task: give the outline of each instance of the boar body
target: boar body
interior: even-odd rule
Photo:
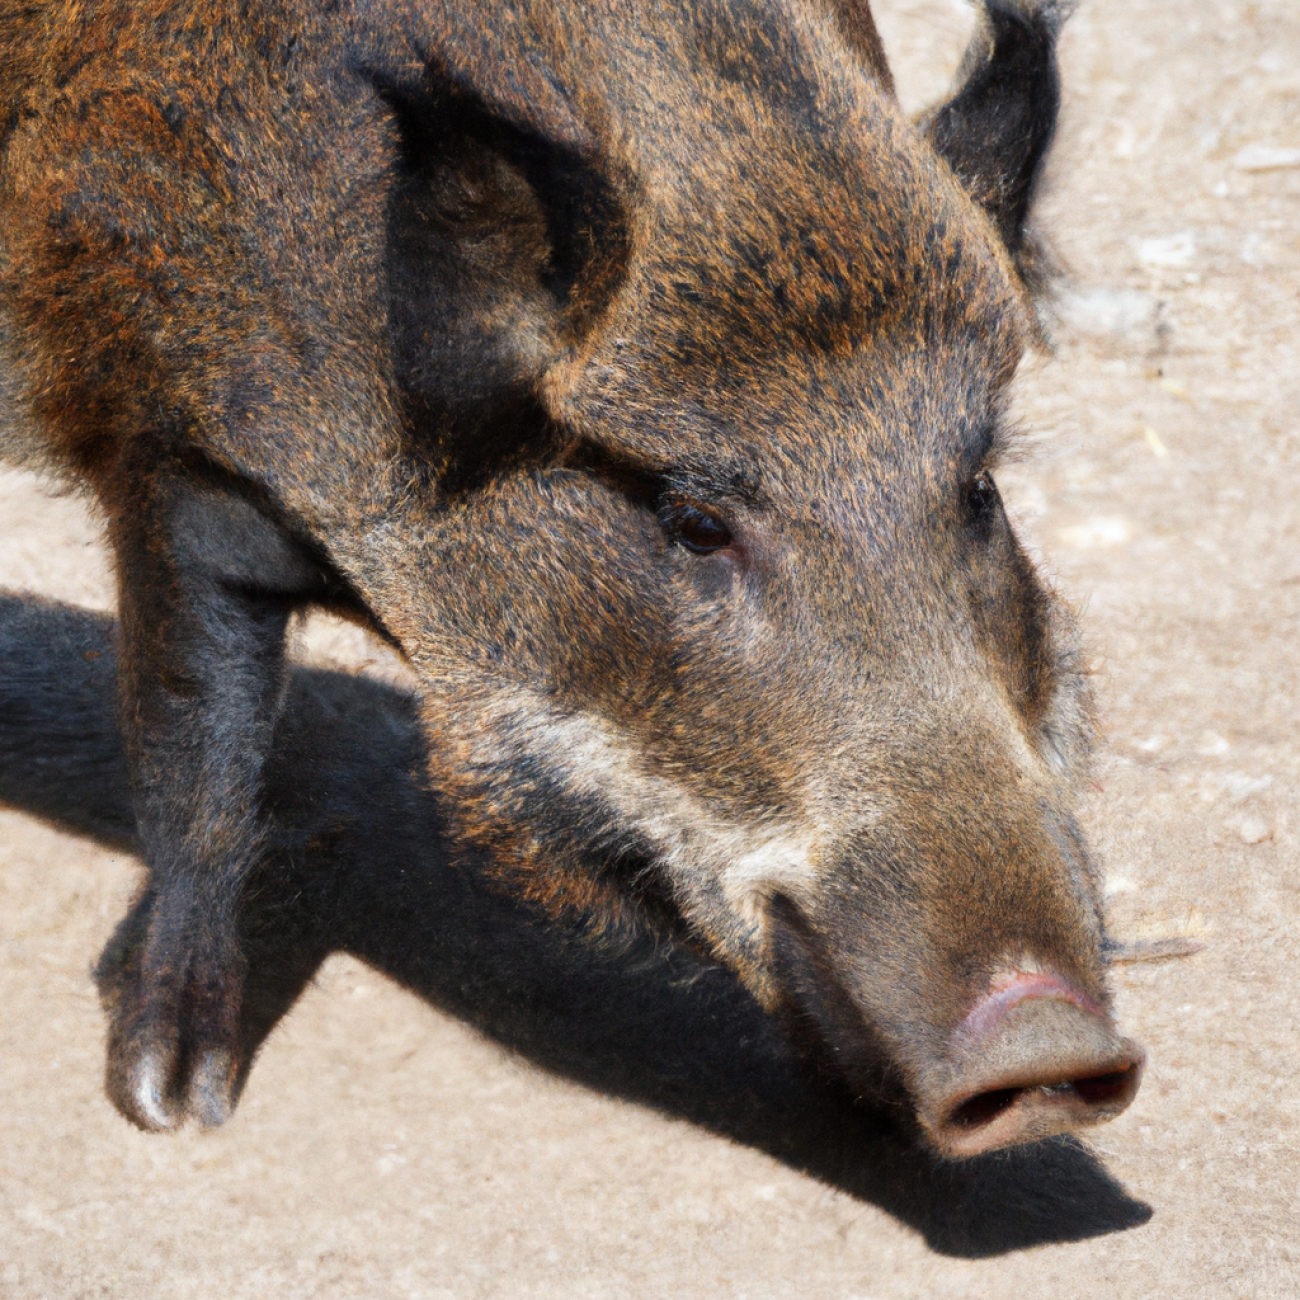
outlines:
[[[1109,1117],[1134,1095],[1142,1057],[1109,1020],[1096,875],[1071,814],[1087,745],[1088,704],[1070,622],[1015,542],[992,481],[1007,386],[1033,324],[1019,265],[1029,201],[1055,115],[1054,8],[991,3],[961,88],[918,129],[901,115],[865,4],[718,0],[683,6],[413,0],[357,7],[99,2],[0,13],[0,339],[8,355],[6,444],[89,485],[106,519],[120,583],[122,720],[150,883],[106,960],[110,1095],[129,1118],[150,1129],[226,1116],[246,1070],[238,1032],[243,966],[234,915],[268,838],[263,765],[285,689],[284,634],[294,609],[323,604],[363,620],[402,650],[417,674],[433,784],[447,797],[453,834],[494,861],[503,885],[552,910],[600,914],[611,929],[643,914],[690,935],[736,971],[762,1004],[790,1015],[854,1089],[904,1099],[938,1150],[963,1155]]]

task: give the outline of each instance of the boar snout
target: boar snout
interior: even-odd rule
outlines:
[[[781,1001],[797,1030],[812,1036],[816,1053],[860,1097],[902,1108],[913,1115],[925,1140],[942,1156],[964,1158],[1105,1122],[1125,1110],[1137,1094],[1145,1061],[1143,1048],[1118,1032],[1106,1008],[1076,982],[1031,959],[1004,963],[953,1029],[936,1023],[918,992],[926,984],[925,971],[898,969],[873,992],[862,989],[813,919],[787,896],[777,894],[770,902],[768,931],[773,972]],[[918,966],[933,965],[936,954],[918,957]]]
[[[933,1071],[927,1079],[918,1108],[919,1120],[936,1148],[945,1155],[966,1156],[1111,1120],[1129,1106],[1139,1088],[1145,1054],[1135,1042],[1120,1036],[1103,1008],[1055,974],[1016,972],[994,982],[953,1036],[951,1061]]]

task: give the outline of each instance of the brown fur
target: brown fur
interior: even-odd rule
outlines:
[[[809,1018],[855,1085],[905,1089],[930,1124],[984,1067],[954,1038],[973,1005],[1009,971],[1054,971],[1100,1027],[1106,1005],[1096,880],[1069,812],[1087,741],[1087,706],[1069,622],[1017,546],[991,485],[1005,391],[1032,323],[1012,257],[1056,106],[1050,32],[1030,6],[991,5],[998,42],[926,138],[900,114],[866,4],[724,0],[674,7],[522,0],[411,0],[363,8],[71,0],[0,15],[1,316],[23,425],[8,437],[90,483],[110,523],[122,593],[124,718],[153,893],[111,1004],[110,1091],[129,1117],[150,1126],[225,1116],[241,1065],[234,1039],[241,966],[229,917],[261,845],[260,769],[282,692],[283,620],[301,603],[331,603],[373,623],[417,668],[436,784],[451,796],[458,835],[488,850],[511,885],[554,908],[647,909],[698,936],[766,1002]],[[695,554],[681,530],[684,510],[716,521],[728,544]],[[1028,1037],[1006,1087],[1056,1080]],[[1108,1026],[1095,1072],[1137,1069]],[[997,59],[1037,48],[1027,81]]]

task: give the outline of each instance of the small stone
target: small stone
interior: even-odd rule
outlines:
[[[1282,148],[1258,144],[1243,147],[1234,157],[1233,164],[1236,169],[1247,172],[1260,172],[1300,167],[1300,148]]]
[[[1160,460],[1168,457],[1168,448],[1155,429],[1145,425],[1143,429],[1143,436],[1153,455]]]
[[[1271,823],[1262,817],[1254,815],[1250,815],[1243,819],[1238,828],[1238,836],[1245,845],[1255,845],[1271,839],[1274,833],[1274,829]]]
[[[1095,288],[1086,290],[1067,290],[1061,293],[1056,304],[1060,319],[1070,329],[1091,337],[1120,337],[1149,336],[1153,341],[1160,325],[1160,303],[1152,294],[1134,290]]]
[[[1144,265],[1156,267],[1184,267],[1191,262],[1196,253],[1196,239],[1194,231],[1186,230],[1166,237],[1144,239],[1137,241],[1138,258]]]
[[[1109,516],[1097,516],[1085,520],[1078,524],[1058,529],[1058,536],[1062,543],[1071,548],[1083,550],[1121,545],[1129,540],[1131,532],[1128,522],[1121,517]]]

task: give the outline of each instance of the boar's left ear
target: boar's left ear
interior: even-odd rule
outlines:
[[[967,52],[959,76],[961,85],[952,98],[923,117],[920,125],[975,200],[989,212],[1011,254],[1020,255],[1025,239],[1025,227],[1036,182],[1054,131],[1060,97],[1055,42],[1067,6],[1059,0],[984,0],[984,19]]]

